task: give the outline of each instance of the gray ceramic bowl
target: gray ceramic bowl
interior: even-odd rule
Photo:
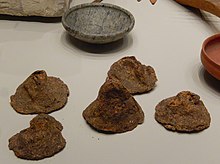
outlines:
[[[73,37],[85,42],[99,44],[109,43],[118,40],[122,38],[133,29],[135,21],[133,15],[128,11],[118,6],[110,4],[104,3],[83,3],[85,4],[78,5],[71,8],[63,15],[62,19],[62,23],[64,27],[69,33]]]

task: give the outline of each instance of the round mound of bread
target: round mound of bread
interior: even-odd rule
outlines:
[[[39,160],[45,158],[50,157],[61,151],[65,146],[66,142],[61,133],[63,127],[60,122],[59,122],[53,118],[53,117],[46,114],[40,114],[32,119],[30,122],[30,127],[21,131],[9,139],[9,149],[14,151],[15,155],[20,158],[24,159],[33,160]]]
[[[155,119],[163,126],[167,129],[172,131],[183,132],[196,132],[201,131],[209,127],[210,126],[211,118],[209,113],[204,104],[200,99],[200,97],[196,94],[189,91],[182,91],[175,96],[162,100],[156,107],[155,115]]]
[[[154,70],[153,67],[144,65],[139,62],[134,56],[126,56],[128,57],[124,57],[111,65],[109,72],[108,70],[108,78],[114,79],[118,79],[127,90],[132,94],[139,94],[148,92],[153,89],[156,85],[157,78]]]
[[[54,111],[58,110],[65,106],[65,103],[66,105],[69,94],[69,90],[66,84],[60,79],[56,77],[48,76],[44,70],[40,70],[33,73],[16,89],[16,93],[10,97],[11,101],[10,103],[14,110],[22,114],[31,114],[50,113]]]
[[[83,111],[83,116],[84,118],[87,122],[89,124],[95,129],[99,131],[111,133],[120,133],[133,130],[139,124],[143,123],[144,119],[144,113],[141,108],[140,106],[125,87],[118,80],[114,79],[108,79],[101,87],[99,91],[98,97]]]

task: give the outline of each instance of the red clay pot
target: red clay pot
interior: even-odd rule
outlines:
[[[220,34],[216,34],[212,36],[211,36],[204,41],[202,46],[201,55],[201,61],[206,70],[213,76],[219,80],[220,80]]]

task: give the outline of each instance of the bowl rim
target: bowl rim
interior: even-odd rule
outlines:
[[[110,35],[112,38],[116,38],[119,36],[123,34],[126,34],[130,32],[133,28],[135,23],[135,19],[133,15],[132,15],[130,11],[128,11],[128,10],[116,5],[108,3],[84,3],[82,4],[81,4],[74,6],[70,8],[63,14],[62,19],[62,24],[67,31],[73,36],[81,40],[83,39],[81,38],[92,38],[94,37],[99,40],[100,39],[104,39],[109,37]],[[76,30],[66,22],[66,19],[70,13],[71,13],[78,10],[79,9],[87,8],[88,7],[103,7],[112,8],[124,13],[128,16],[131,21],[129,22],[131,22],[128,27],[127,27],[123,30],[116,32],[108,34],[86,34],[80,31],[81,30]],[[80,37],[77,37],[77,35],[80,35]]]
[[[220,33],[216,33],[218,34],[215,34],[205,39],[202,45],[202,56],[203,54],[205,58],[219,69],[220,69],[220,64],[217,64],[213,59],[209,57],[208,53],[206,52],[206,48],[209,43],[214,40],[218,38],[220,39]]]

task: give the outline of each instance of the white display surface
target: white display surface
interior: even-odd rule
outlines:
[[[8,139],[21,130],[29,127],[29,121],[36,115],[23,115],[16,113],[10,105],[10,96],[15,93],[16,88],[33,72],[40,69],[45,70],[49,76],[55,76],[60,78],[68,85],[70,92],[68,102],[64,108],[50,114],[61,122],[64,128],[62,132],[67,144],[63,151],[50,158],[32,162],[33,163],[56,164],[160,164],[220,164],[220,158],[220,82],[212,77],[204,70],[200,60],[200,53],[202,42],[208,37],[219,32],[220,28],[220,19],[208,13],[183,7],[171,0],[159,0],[153,7],[148,0],[143,0],[139,3],[135,0],[104,0],[104,2],[115,4],[128,10],[134,15],[136,23],[133,30],[121,41],[108,45],[93,46],[73,40],[67,33],[60,22],[54,23],[47,23],[34,21],[14,20],[8,20],[0,16],[0,164],[22,164],[31,163],[31,161],[23,160],[16,157],[13,152],[8,149]],[[104,83],[108,70],[113,63],[123,57],[133,55],[142,63],[154,67],[158,78],[157,86],[154,90],[146,94],[135,96],[135,98],[142,108],[145,114],[145,122],[132,131],[120,134],[103,134],[95,131],[88,126],[82,116],[82,112],[97,96],[100,86]],[[154,117],[155,107],[161,100],[174,95],[183,90],[189,90],[199,95],[210,113],[212,121],[209,128],[199,133],[187,134],[168,131],[155,121]],[[74,0],[70,6],[92,1],[84,0]]]

